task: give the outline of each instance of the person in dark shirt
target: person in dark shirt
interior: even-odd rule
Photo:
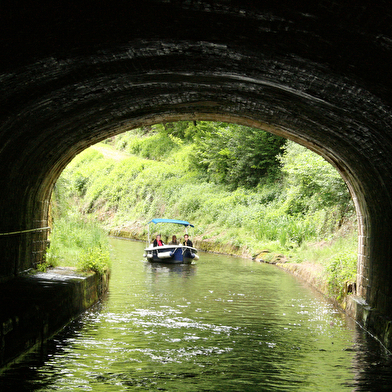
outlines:
[[[183,245],[193,247],[193,243],[192,242],[189,238],[188,234],[185,234],[184,236],[184,240]]]
[[[178,245],[178,241],[177,240],[176,235],[173,235],[172,237],[172,241],[168,244],[171,245]]]
[[[154,247],[159,246],[163,246],[164,244],[162,240],[161,239],[161,235],[159,234],[157,234],[156,238],[153,243],[153,244]]]

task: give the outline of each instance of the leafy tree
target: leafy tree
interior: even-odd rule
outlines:
[[[339,208],[341,215],[353,208],[351,198],[347,186],[336,169],[317,154],[294,142],[288,142],[285,148],[285,151],[281,158],[282,165],[282,169],[287,185],[287,198],[285,204],[285,211],[290,214],[306,213],[336,206]]]
[[[153,130],[169,136],[181,139],[185,141],[192,142],[194,134],[194,130],[193,128],[196,122],[186,121],[179,121],[177,122],[165,123],[153,125],[152,128]]]
[[[232,189],[239,187],[251,188],[257,186],[263,178],[269,176],[274,178],[278,175],[279,163],[277,157],[281,152],[281,148],[285,143],[285,139],[255,128],[251,128],[240,125],[223,123],[199,122],[194,126],[194,134],[195,146],[193,154],[195,165],[200,169],[205,171],[209,180],[218,183],[226,184]]]

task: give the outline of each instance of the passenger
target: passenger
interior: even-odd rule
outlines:
[[[172,237],[172,241],[168,244],[171,245],[178,245],[178,241],[177,240],[176,235],[173,235]]]
[[[183,245],[193,247],[193,243],[192,242],[189,238],[188,234],[185,234],[184,236],[184,240]]]
[[[157,234],[156,238],[153,243],[153,244],[154,247],[159,246],[163,246],[164,244],[162,240],[161,239],[161,235],[159,234]]]

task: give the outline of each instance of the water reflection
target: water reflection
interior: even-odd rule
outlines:
[[[153,263],[145,262],[144,264],[145,270],[147,274],[149,273],[155,277],[159,278],[160,275],[166,275],[175,274],[185,278],[195,274],[197,270],[197,264],[175,264]]]
[[[387,391],[391,390],[392,380],[392,355],[380,344],[360,327],[356,326],[354,333],[353,344],[351,350],[355,353],[352,364],[353,366],[355,391]]]
[[[343,391],[347,390],[370,391],[383,390],[390,385],[391,377],[390,357],[380,345],[319,295],[291,276],[271,266],[223,256],[203,254],[196,265],[156,265],[142,261],[143,244],[127,241],[112,240],[114,259],[110,291],[106,299],[73,323],[46,345],[44,351],[33,353],[0,377],[0,390],[60,390],[126,391],[130,390],[205,391]]]

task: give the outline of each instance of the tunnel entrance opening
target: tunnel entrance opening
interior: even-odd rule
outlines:
[[[84,214],[99,216],[111,232],[129,236],[133,231],[136,238],[142,238],[144,225],[140,220],[146,221],[154,217],[172,217],[196,220],[200,230],[197,234],[198,239],[206,248],[215,249],[214,241],[227,244],[227,252],[256,257],[275,262],[274,255],[284,254],[279,260],[303,260],[303,245],[310,241],[316,245],[306,252],[310,258],[332,243],[336,246],[327,256],[334,264],[334,279],[342,278],[343,272],[348,273],[348,252],[355,261],[357,247],[350,238],[349,251],[345,251],[328,239],[340,227],[340,233],[350,231],[356,223],[351,219],[341,228],[348,210],[350,195],[335,169],[317,155],[295,143],[256,128],[233,124],[198,120],[150,125],[114,136],[79,156],[76,163],[71,163],[65,171],[67,175],[60,178],[60,182],[71,184],[72,191],[66,190],[68,196],[77,198]],[[347,284],[349,292],[356,292],[355,270]],[[267,160],[272,167],[255,167],[255,160]],[[276,159],[285,143],[286,160]],[[97,154],[103,154],[110,163],[104,164]],[[249,184],[248,177],[253,181],[255,175],[259,176],[256,183]],[[192,181],[181,180],[182,175],[190,176]],[[129,153],[135,157],[131,163]],[[331,272],[333,267],[323,266]],[[282,172],[287,172],[283,181]]]

